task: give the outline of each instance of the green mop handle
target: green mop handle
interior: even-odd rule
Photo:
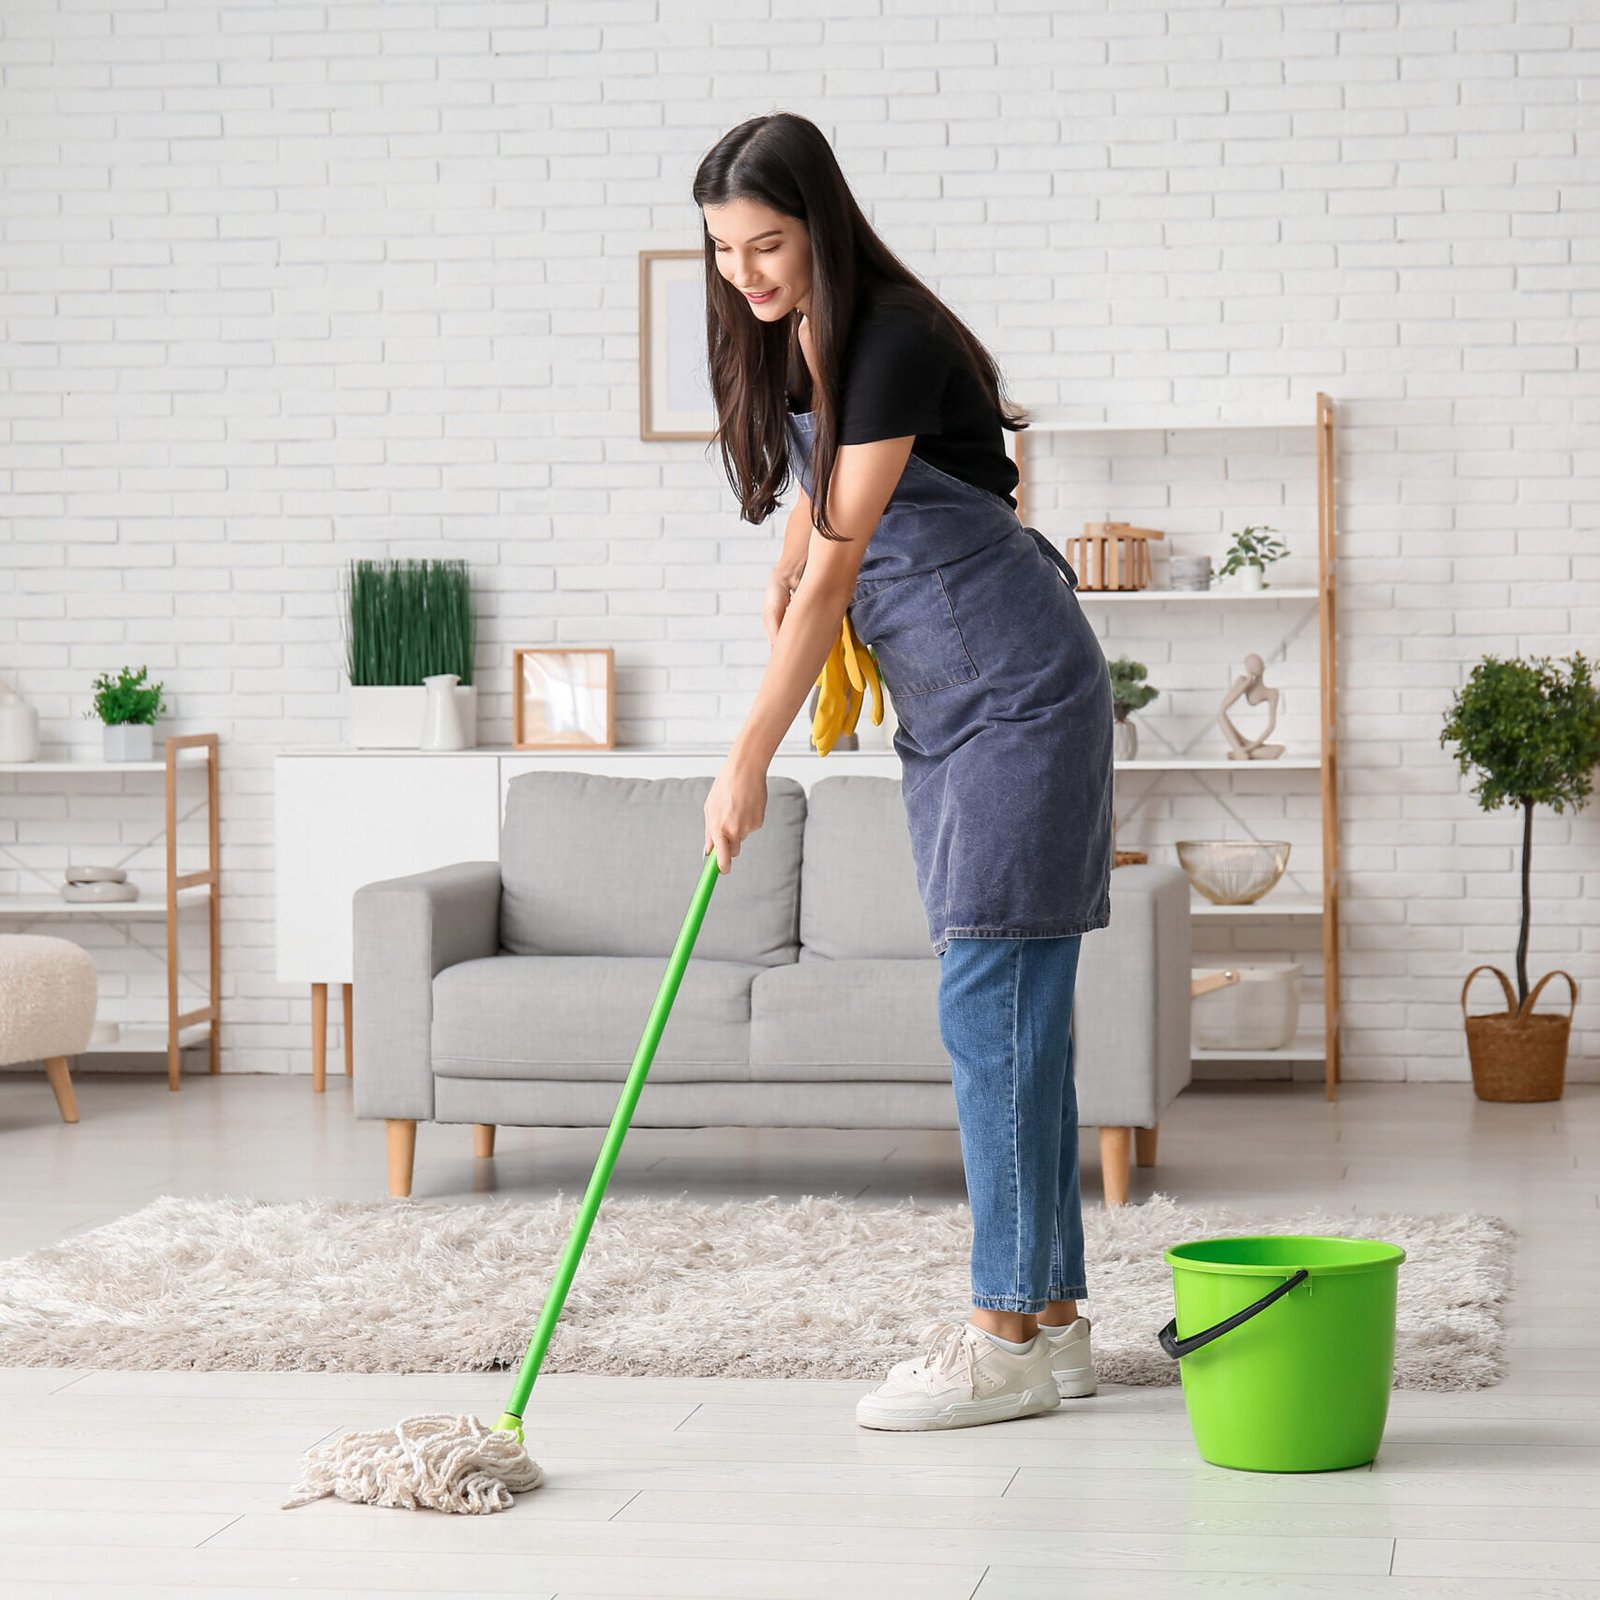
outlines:
[[[505,1412],[495,1426],[522,1438],[522,1418],[598,1210],[705,914],[720,868],[714,851],[709,853],[652,1009],[628,1077]]]

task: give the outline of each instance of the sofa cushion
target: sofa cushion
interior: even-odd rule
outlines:
[[[713,778],[629,778],[564,771],[519,774],[508,786],[501,849],[501,944],[516,955],[656,957],[660,981],[704,865],[704,806]],[[794,779],[770,776],[764,825],[745,840],[729,873],[717,883],[695,945],[695,959],[771,965],[795,960],[798,947],[798,907],[805,792]]]
[[[837,1080],[949,1081],[952,1065],[940,1039],[937,999],[940,965],[926,954],[918,959],[860,959],[838,962],[816,959],[760,971],[752,988],[751,1075],[755,1081]],[[818,1125],[827,1126],[826,1106],[819,1106]]]
[[[818,779],[810,789],[805,820],[799,938],[806,954],[837,960],[868,958],[934,960],[916,875],[899,779],[856,774]]]
[[[635,1057],[665,970],[657,958],[498,956],[467,961],[444,968],[433,981],[432,1070],[449,1077],[624,1081]],[[759,965],[690,959],[650,1070],[651,1078],[682,1081],[748,1081],[750,993]]]

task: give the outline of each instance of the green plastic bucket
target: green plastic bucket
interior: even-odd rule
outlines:
[[[1243,1470],[1281,1472],[1329,1471],[1363,1465],[1374,1459],[1381,1441],[1392,1387],[1398,1268],[1405,1250],[1386,1242],[1336,1237],[1260,1236],[1214,1239],[1177,1245],[1164,1252],[1173,1274],[1176,1315],[1156,1337],[1167,1354],[1180,1362],[1181,1382],[1195,1443],[1202,1457],[1213,1464]]]

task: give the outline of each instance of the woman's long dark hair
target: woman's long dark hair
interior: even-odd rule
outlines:
[[[702,207],[750,199],[803,222],[809,230],[812,258],[809,327],[820,380],[813,395],[812,498],[816,527],[828,538],[841,538],[827,519],[828,489],[835,461],[843,363],[858,302],[870,290],[879,302],[911,306],[960,345],[1005,427],[1017,432],[1028,425],[1028,412],[1005,403],[999,369],[977,337],[884,244],[858,208],[828,141],[814,122],[789,112],[752,117],[725,134],[703,158],[693,178],[693,200]],[[808,372],[798,342],[799,312],[771,324],[753,316],[745,299],[717,268],[715,245],[702,219],[705,264],[709,377],[719,420],[715,436],[744,520],[757,524],[769,517],[790,480],[785,393],[792,376],[799,388]]]

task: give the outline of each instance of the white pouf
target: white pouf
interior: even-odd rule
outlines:
[[[66,938],[30,935],[0,935],[0,1066],[39,1059],[45,1062],[63,1117],[70,1122],[78,1120],[65,1058],[82,1052],[89,1043],[97,1006],[97,975],[89,952]]]

